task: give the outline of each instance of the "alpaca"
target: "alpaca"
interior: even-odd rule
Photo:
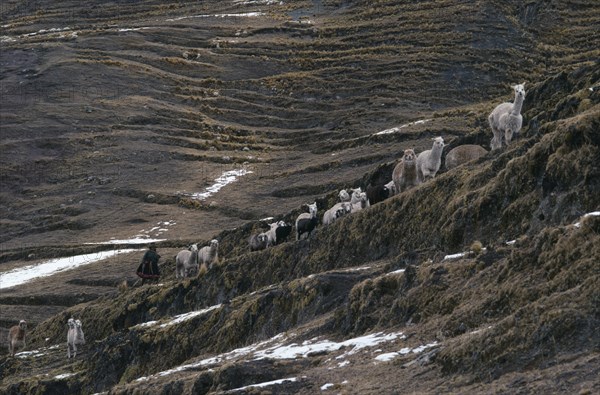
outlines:
[[[515,94],[514,104],[509,102],[498,105],[491,113],[488,118],[489,123],[493,133],[493,137],[491,141],[491,149],[495,150],[502,147],[502,140],[504,136],[505,145],[509,145],[514,134],[520,131],[522,124],[522,115],[520,114],[525,96],[525,81],[524,83],[511,86],[513,87]]]
[[[417,171],[420,183],[424,182],[430,178],[434,178],[438,171],[441,165],[441,157],[444,145],[444,141],[442,137],[432,138],[433,142],[432,149],[421,152],[417,157]]]
[[[445,164],[446,170],[449,170],[476,159],[487,154],[487,151],[482,147],[478,145],[470,144],[458,146],[448,152],[445,159]]]
[[[297,218],[295,223],[296,227],[296,240],[300,240],[300,237],[305,233],[307,233],[307,238],[309,237],[314,229],[318,223],[317,212],[317,203],[315,202],[312,204],[308,205],[309,213],[301,213]]]
[[[404,156],[396,166],[393,171],[393,179],[396,191],[396,193],[400,193],[420,184],[420,182],[417,171],[416,162],[416,155],[413,149],[408,149],[404,151]]]
[[[73,352],[73,357],[76,357],[77,351],[77,345],[81,345],[85,344],[85,338],[84,333],[82,328],[82,324],[80,320],[76,320],[70,317],[67,324],[68,328],[67,339],[67,357],[71,359],[71,352]]]
[[[175,258],[176,266],[176,279],[188,277],[193,273],[197,273],[199,270],[199,261],[198,257],[199,251],[197,244],[192,244],[189,250],[183,250],[178,253]]]
[[[8,336],[9,355],[14,356],[18,345],[21,343],[23,347],[26,347],[26,334],[27,324],[25,320],[21,320],[18,325],[16,325],[10,328]]]

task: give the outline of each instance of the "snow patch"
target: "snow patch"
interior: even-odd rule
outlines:
[[[396,127],[384,130],[373,134],[374,135],[383,135],[395,133],[400,131],[400,130],[411,126],[423,124],[432,121],[432,119],[423,119],[425,120],[420,120],[412,122]]]
[[[433,343],[422,345],[412,349],[407,347],[408,348],[403,348],[397,352],[393,352],[381,354],[375,357],[374,359],[381,362],[387,362],[392,360],[401,355],[405,355],[411,353],[418,354],[429,348],[437,346],[439,342],[433,342]]]
[[[344,272],[354,272],[368,270],[372,268],[369,266],[364,266],[362,267],[350,268],[343,271]]]
[[[269,5],[276,4],[283,5],[283,1],[277,0],[234,0],[233,3],[237,5],[253,5],[257,4],[264,5]]]
[[[398,356],[400,354],[397,352],[393,352],[389,353],[381,354],[375,357],[376,360],[386,362],[392,360]]]
[[[41,351],[42,350],[33,350],[29,351],[23,351],[15,354],[16,357],[21,358],[33,357],[35,358],[40,357],[46,355],[46,353]]]
[[[104,242],[96,242],[84,243],[90,245],[101,245],[124,244],[145,244],[153,242],[159,242],[167,240],[165,239],[154,239],[146,238],[139,234],[140,237],[136,237],[129,239],[112,239],[108,241]]]
[[[335,385],[332,383],[327,383],[323,385],[319,388],[323,391],[327,390]]]
[[[474,251],[470,251],[466,252],[458,253],[455,254],[447,255],[442,259],[445,260],[451,260],[460,258],[465,257],[471,254],[474,254]],[[487,250],[485,247],[480,250],[483,252],[485,252]]]
[[[219,304],[218,305],[214,305],[205,309],[199,310],[177,315],[175,316],[169,321],[160,325],[160,328],[164,328],[168,326],[175,325],[186,321],[207,313],[213,310],[220,308],[223,305]],[[135,325],[133,328],[144,328],[154,326],[160,322],[155,320]]]
[[[386,272],[386,276],[398,274],[405,272],[405,269],[401,269],[387,273]]]
[[[249,12],[247,13],[241,13],[219,14],[203,14],[199,15],[185,16],[174,18],[167,19],[166,21],[178,21],[186,19],[201,18],[208,18],[213,17],[217,18],[236,17],[258,17],[266,14],[262,12]]]
[[[60,380],[63,379],[74,376],[77,374],[75,373],[63,373],[65,374],[60,374],[55,376],[54,379]]]
[[[119,249],[121,250],[101,251],[96,253],[86,254],[69,257],[54,259],[44,262],[38,264],[30,265],[14,269],[6,272],[0,273],[0,289],[8,288],[26,283],[40,277],[50,276],[59,272],[76,268],[76,267],[93,263],[121,254],[142,251],[138,249]]]
[[[199,200],[204,200],[216,193],[221,189],[227,185],[236,181],[238,177],[249,174],[254,172],[244,169],[238,169],[224,172],[219,178],[215,179],[215,183],[206,189],[206,191],[201,193],[195,193],[191,195],[191,198]]]
[[[385,334],[383,332],[379,332],[339,342],[332,342],[328,340],[319,341],[315,338],[304,342],[300,345],[293,343],[286,345],[281,344],[285,337],[282,333],[268,340],[245,347],[232,350],[232,351],[201,360],[197,362],[180,366],[148,376],[140,377],[136,381],[145,381],[151,378],[161,377],[186,370],[195,369],[203,366],[216,364],[243,357],[253,360],[258,360],[267,358],[274,359],[294,359],[300,357],[304,358],[314,353],[323,352],[336,351],[345,347],[353,347],[350,351],[346,352],[342,357],[353,354],[366,347],[372,347],[382,343],[405,337],[401,332]]]
[[[281,384],[287,382],[296,382],[298,378],[292,377],[288,378],[280,379],[262,383],[249,385],[226,391],[225,393],[231,393],[241,391],[252,388],[261,388],[274,385]]]
[[[122,28],[118,29],[118,32],[125,32],[134,31],[147,30],[152,28],[150,27],[138,27],[136,28]]]
[[[583,215],[580,220],[574,224],[573,225],[578,228],[582,227],[581,226],[581,221],[586,218],[588,217],[595,216],[600,216],[600,211],[594,211],[596,212],[591,212]]]

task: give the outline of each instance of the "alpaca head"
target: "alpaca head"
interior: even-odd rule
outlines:
[[[525,82],[524,82],[521,84],[513,85],[512,88],[514,89],[515,93],[515,97],[520,99],[524,99],[525,97]]]
[[[407,149],[404,151],[404,155],[402,159],[404,163],[408,163],[409,164],[414,162],[416,158],[416,155],[413,149]]]
[[[216,248],[217,248],[219,243],[217,239],[213,239],[212,241],[211,239],[210,245],[211,247]]]
[[[444,145],[444,141],[442,137],[436,137],[431,139],[434,141],[433,145],[433,149],[443,149]]]
[[[20,329],[25,330],[27,328],[27,324],[25,320],[20,320],[19,325]]]
[[[76,325],[75,320],[73,318],[69,318],[69,319],[67,323],[67,324],[70,330],[71,329],[75,329]]]
[[[313,204],[308,205],[310,215],[316,215],[317,211],[317,205],[315,201]]]

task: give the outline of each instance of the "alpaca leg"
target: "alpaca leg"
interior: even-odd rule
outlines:
[[[9,354],[12,356],[14,356],[14,348],[12,340],[11,342],[10,340],[8,345],[9,349]]]
[[[501,148],[502,144],[502,133],[498,131],[495,129],[493,129],[493,137],[490,144],[491,145],[491,149],[494,150]]]
[[[75,343],[73,345],[73,358],[75,358],[77,353],[77,347]]]
[[[506,130],[505,128],[504,136],[506,145],[508,146],[511,142],[513,134],[513,130],[509,128],[507,128]]]

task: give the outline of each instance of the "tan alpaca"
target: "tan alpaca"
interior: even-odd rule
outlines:
[[[416,155],[413,149],[408,149],[404,151],[404,155],[400,162],[394,167],[392,178],[396,189],[396,193],[400,193],[420,184],[417,171],[416,162]]]

